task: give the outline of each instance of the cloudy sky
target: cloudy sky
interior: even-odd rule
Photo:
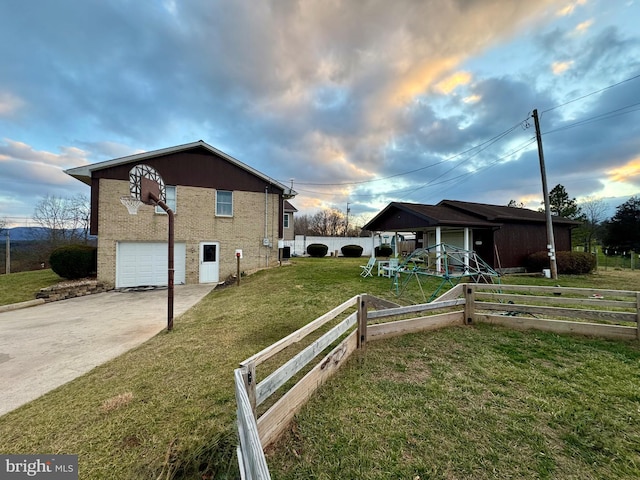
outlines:
[[[536,210],[543,199],[532,114],[536,108],[540,115],[549,188],[561,183],[572,198],[602,197],[618,205],[640,190],[640,1],[636,0],[341,0],[166,0],[142,1],[126,0],[3,0],[0,15],[0,218],[23,224],[44,194],[64,196],[89,192],[88,187],[63,173],[64,169],[201,139],[289,186],[291,178],[299,194],[292,203],[304,214],[329,206],[366,218],[394,200],[429,204],[451,199],[506,205],[512,198]]]

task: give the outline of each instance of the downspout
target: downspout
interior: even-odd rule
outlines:
[[[265,187],[265,219],[264,230],[263,245],[265,248],[265,262],[267,268],[269,266],[269,262],[268,239],[268,184]]]

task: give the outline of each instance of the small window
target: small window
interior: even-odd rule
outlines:
[[[283,224],[284,228],[290,228],[289,221],[290,223],[290,215],[289,213],[285,213],[284,215]]]
[[[216,191],[216,216],[233,216],[233,196],[231,191]]]
[[[176,186],[171,186],[165,185],[165,195],[166,197],[165,202],[172,211],[176,214]],[[157,206],[155,208],[155,213],[160,214],[167,214],[161,207]]]

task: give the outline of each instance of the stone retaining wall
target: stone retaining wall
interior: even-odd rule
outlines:
[[[83,296],[92,294],[105,292],[113,289],[113,287],[107,284],[93,280],[83,280],[85,281],[75,282],[63,283],[41,289],[40,291],[36,296],[37,299],[42,299],[46,302],[50,302]]]

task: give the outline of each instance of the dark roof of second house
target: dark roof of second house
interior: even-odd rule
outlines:
[[[284,201],[284,206],[283,210],[286,212],[297,212],[298,210],[287,200]]]
[[[484,228],[500,227],[504,223],[516,222],[521,223],[546,223],[545,213],[522,208],[449,200],[443,200],[436,205],[417,204],[401,202],[392,202],[362,228],[371,231],[409,231],[439,226],[444,227],[461,227]],[[553,222],[558,224],[579,225],[580,222],[561,217],[553,216]]]

